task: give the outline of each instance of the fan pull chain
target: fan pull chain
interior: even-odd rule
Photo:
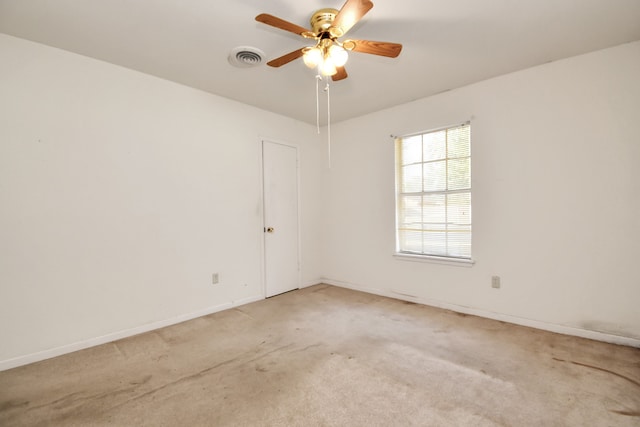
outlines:
[[[318,136],[320,133],[320,120],[319,93],[319,81],[323,79],[322,78],[319,74],[317,75],[316,76],[316,113],[317,131]]]
[[[328,160],[328,166],[331,170],[331,123],[330,100],[330,91],[329,80],[327,77],[327,81],[326,85],[325,90],[327,94],[327,138]]]
[[[324,90],[327,95],[327,138],[328,160],[328,167],[331,168],[331,122],[330,101],[330,97],[329,80],[327,77],[326,84]],[[320,93],[319,82],[323,79],[321,75],[316,75],[316,115],[317,133],[320,134],[320,105],[319,101]]]

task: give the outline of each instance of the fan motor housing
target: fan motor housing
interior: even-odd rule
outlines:
[[[335,18],[339,11],[337,9],[329,8],[324,8],[326,9],[321,9],[315,12],[310,19],[310,24],[312,28],[314,33],[318,34],[326,32],[332,25]]]

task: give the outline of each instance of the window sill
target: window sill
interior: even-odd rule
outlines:
[[[403,261],[422,262],[456,266],[463,267],[472,267],[476,262],[472,259],[465,259],[446,257],[442,257],[426,255],[422,255],[403,253],[399,253],[395,252],[393,256],[397,259]]]

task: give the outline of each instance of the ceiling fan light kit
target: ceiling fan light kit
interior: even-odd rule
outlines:
[[[346,63],[348,59],[348,54],[344,47],[336,42],[329,39],[321,39],[316,46],[303,48],[303,60],[306,66],[310,68],[314,68],[318,67],[321,75],[326,76],[334,76],[337,72],[337,67],[343,67]]]

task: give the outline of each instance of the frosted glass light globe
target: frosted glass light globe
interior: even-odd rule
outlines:
[[[320,66],[320,73],[324,76],[331,76],[336,75],[337,71],[336,67],[330,57],[326,57],[324,61]]]
[[[348,54],[346,50],[342,47],[334,44],[329,49],[329,56],[336,67],[341,67],[345,65],[348,59]]]
[[[322,52],[319,48],[313,47],[305,51],[303,55],[303,60],[306,66],[310,68],[314,68],[319,65],[322,61],[322,56],[323,58]]]

